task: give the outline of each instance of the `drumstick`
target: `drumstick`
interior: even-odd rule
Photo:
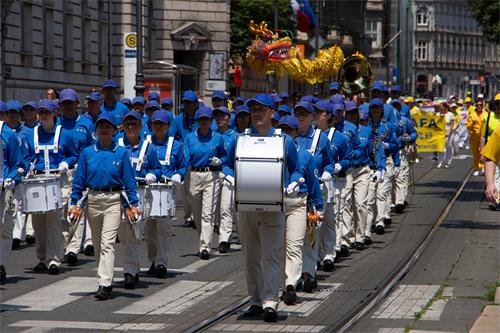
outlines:
[[[303,183],[305,182],[305,180],[302,176],[298,181],[293,188],[293,190],[294,190]]]

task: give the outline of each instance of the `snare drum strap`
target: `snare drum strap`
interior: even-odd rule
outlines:
[[[166,152],[165,157],[164,165],[170,166],[170,161],[173,145],[174,141],[174,137],[170,136],[168,140]]]
[[[274,134],[275,137],[278,137],[282,135],[282,130],[278,128],[279,129],[275,129]]]
[[[320,129],[316,129],[314,134],[312,144],[309,151],[314,157],[314,155],[316,151],[320,136],[321,132],[321,130]]]
[[[334,127],[330,128],[328,136],[329,141],[331,142],[334,136],[334,134],[336,130],[336,129],[337,128]]]
[[[146,152],[150,142],[146,140],[144,140],[138,157],[136,167],[136,171],[140,171],[143,163]]]
[[[48,147],[48,149],[52,149],[53,152],[56,153],[58,152],[58,145],[61,131],[62,125],[58,125],[56,126],[54,140],[53,145],[39,145],[38,131],[40,125],[36,125],[34,131],[34,139],[35,153],[39,153],[41,149],[44,149],[44,147]]]

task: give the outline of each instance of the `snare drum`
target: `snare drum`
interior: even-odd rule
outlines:
[[[158,183],[149,185],[149,190],[152,196],[151,204],[151,208],[149,216],[153,218],[170,216],[171,217],[175,216],[175,202],[174,195],[173,186],[169,184]]]
[[[148,217],[149,217],[149,211],[150,211],[148,202],[147,201],[147,186],[143,185],[138,185],[136,189],[138,200],[139,198],[139,203],[138,208],[140,209],[141,213],[141,217],[144,219]]]
[[[23,179],[21,183],[22,199],[22,207],[24,213],[41,214],[57,210],[63,207],[61,196],[61,181],[60,176],[45,176],[43,177],[39,177]]]
[[[269,137],[251,136],[246,135],[238,137],[235,155],[235,162],[234,166],[235,174],[235,202],[237,211],[283,211],[284,193],[284,137],[280,136]]]

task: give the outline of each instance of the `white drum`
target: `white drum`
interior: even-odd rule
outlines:
[[[265,137],[245,135],[238,137],[235,154],[235,162],[234,166],[235,174],[235,202],[237,211],[284,211],[284,137],[280,136],[269,137]]]
[[[23,179],[21,183],[22,200],[23,213],[41,214],[59,209],[63,207],[61,196],[61,181],[60,176],[45,176],[43,177],[39,177]]]
[[[152,196],[150,213],[149,216],[153,218],[158,217],[175,216],[175,202],[174,195],[173,186],[169,184],[158,183],[149,185],[149,190]]]
[[[144,219],[148,217],[149,217],[149,211],[150,211],[148,203],[146,197],[147,190],[147,186],[143,185],[138,185],[136,189],[138,200],[139,198],[139,206],[138,206],[142,214],[141,217]]]

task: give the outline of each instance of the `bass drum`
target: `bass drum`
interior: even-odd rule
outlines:
[[[238,137],[235,154],[235,202],[237,211],[267,211],[282,212],[284,208],[284,136],[265,137],[245,135]]]
[[[171,217],[175,216],[175,206],[174,193],[173,186],[169,184],[158,183],[149,185],[149,189],[152,195],[151,208],[149,216],[153,218],[170,216]]]

